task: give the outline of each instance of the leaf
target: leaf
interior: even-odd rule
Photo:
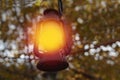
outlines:
[[[36,0],[35,4],[36,6],[40,6],[42,1],[44,0]]]

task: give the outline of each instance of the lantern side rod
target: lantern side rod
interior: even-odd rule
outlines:
[[[58,10],[61,17],[63,13],[63,5],[62,0],[58,0]]]

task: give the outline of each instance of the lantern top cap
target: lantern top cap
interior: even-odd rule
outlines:
[[[59,16],[60,15],[58,11],[54,9],[46,9],[43,14],[46,16],[49,15],[47,16],[51,15],[54,15]]]

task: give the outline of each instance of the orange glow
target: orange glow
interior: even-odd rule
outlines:
[[[62,22],[52,19],[47,19],[49,20],[45,20],[41,22],[37,25],[37,28],[35,36],[36,37],[35,42],[36,40],[36,44],[39,50],[43,51],[47,52],[45,51],[49,52],[53,52],[58,50],[64,46],[65,42],[65,35]]]

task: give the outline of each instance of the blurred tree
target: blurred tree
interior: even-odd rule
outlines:
[[[69,63],[69,68],[63,71],[58,72],[56,76],[57,80],[120,80],[120,63],[119,65],[120,59],[120,6],[120,0],[63,0],[64,4],[64,14],[71,23],[73,31],[74,32],[73,37],[74,45],[72,46],[72,50],[71,54],[68,59]],[[43,11],[47,8],[53,8],[57,9],[57,0],[4,0],[0,0],[0,80],[38,80],[42,80],[47,79],[44,77],[48,77],[50,76],[45,73],[37,70],[35,66],[37,61],[36,61],[34,56],[32,53],[32,40],[30,39],[27,40],[31,43],[30,44],[26,44],[26,39],[28,35],[24,35],[26,34],[26,32],[30,35],[32,35],[32,30],[31,26],[33,25],[35,20],[42,15]]]

